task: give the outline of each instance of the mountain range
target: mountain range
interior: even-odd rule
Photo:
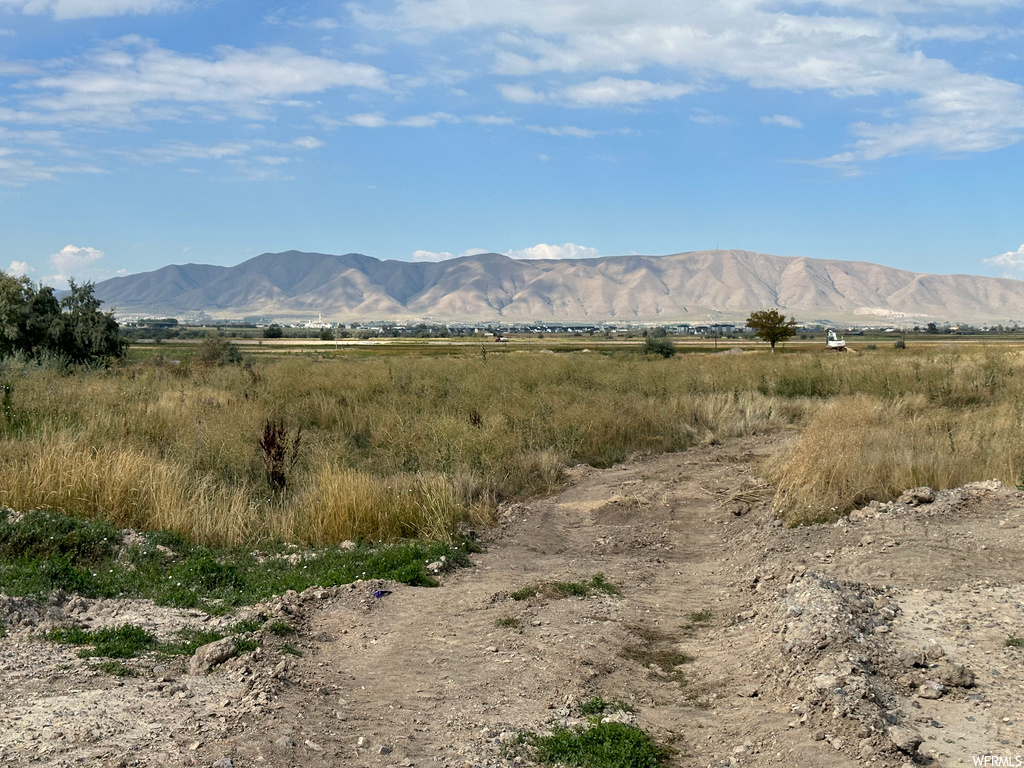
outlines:
[[[300,252],[266,253],[231,267],[192,264],[167,266],[154,271],[109,279],[95,285],[95,295],[120,317],[207,315],[218,319],[266,315],[280,320],[322,318],[329,321],[380,320],[488,321],[693,322],[741,320],[757,309],[774,308],[803,322],[820,321],[867,325],[938,321],[1010,324],[1024,320],[1024,281],[965,275],[937,275],[912,272],[865,262],[775,256],[739,250],[709,250],[662,256],[629,256],[552,260],[520,260],[492,252],[436,262],[384,261],[360,254],[332,255]]]

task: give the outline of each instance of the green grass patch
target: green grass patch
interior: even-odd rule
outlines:
[[[584,768],[658,768],[670,757],[670,749],[658,744],[649,734],[637,727],[620,723],[600,723],[587,728],[567,728],[556,726],[550,735],[542,736],[531,733],[523,734],[511,750],[523,752],[532,761],[550,766],[560,765]]]
[[[293,645],[288,643],[283,643],[280,647],[281,652],[291,655],[298,656],[303,656],[303,652],[297,648]]]
[[[1024,647],[1024,638],[1022,638],[1011,636],[1005,641],[1005,645],[1009,647],[1015,647],[1019,648]]]
[[[134,677],[138,675],[135,670],[121,662],[113,660],[91,664],[90,663],[89,668],[116,677]]]
[[[375,545],[362,544],[350,550],[328,547],[311,550],[297,563],[283,556],[297,550],[276,544],[257,554],[248,548],[221,548],[190,544],[175,533],[158,531],[141,534],[142,541],[117,557],[122,541],[121,533],[105,523],[84,521],[47,511],[31,511],[14,523],[0,516],[0,592],[10,595],[44,598],[57,589],[91,598],[124,597],[150,599],[160,605],[199,609],[220,615],[240,606],[254,604],[290,590],[301,591],[313,586],[329,587],[362,579],[388,579],[415,586],[437,586],[425,565],[443,558],[454,566],[468,566],[470,553],[479,549],[468,540],[451,544],[414,541]],[[260,629],[256,626],[234,630],[235,634]]]
[[[93,631],[74,627],[58,627],[44,634],[47,639],[58,643],[85,646],[77,653],[81,658],[102,657],[113,659],[134,658],[151,651],[166,656],[190,656],[201,646],[222,639],[230,634],[237,635],[245,633],[251,622],[240,622],[224,632],[216,630],[186,628],[175,633],[175,640],[168,642],[159,642],[153,634],[136,625],[128,624]],[[238,654],[253,651],[259,646],[255,638],[236,637],[235,644]]]
[[[265,630],[276,636],[281,637],[294,634],[295,630],[293,626],[287,622],[283,621],[276,621],[268,624]]]
[[[521,620],[516,617],[510,616],[504,616],[506,617],[501,617],[495,620],[495,626],[501,628],[519,629],[522,624]]]
[[[570,597],[585,597],[594,592],[598,592],[609,595],[617,595],[622,592],[602,574],[598,573],[588,581],[572,582],[545,582],[527,586],[513,592],[509,596],[516,601],[528,600],[537,597],[544,597],[552,599],[558,599]]]
[[[85,646],[77,653],[81,658],[102,657],[114,659],[133,658],[158,647],[156,636],[138,625],[124,624],[116,627],[110,627],[94,631],[85,630],[80,628],[56,628],[45,634],[46,638],[59,643]]]
[[[635,712],[635,709],[627,703],[617,700],[605,700],[602,696],[598,695],[587,700],[580,705],[580,713],[587,717],[597,717],[617,711]]]

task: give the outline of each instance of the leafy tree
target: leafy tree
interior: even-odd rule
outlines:
[[[263,329],[263,338],[271,339],[276,338],[283,338],[283,330],[281,326],[276,324],[272,324]]]
[[[769,343],[773,352],[777,342],[785,340],[795,335],[797,324],[794,318],[787,320],[784,315],[773,309],[753,312],[747,319],[747,326],[753,329],[757,337]]]
[[[320,330],[319,335],[319,339],[325,341],[335,340],[335,333],[333,329],[329,327],[325,327]]]
[[[644,344],[642,348],[645,354],[658,354],[665,358],[672,357],[677,351],[675,346],[671,339],[664,337],[656,337],[650,336],[645,339]]]
[[[55,353],[74,363],[88,363],[105,358],[123,356],[127,345],[119,336],[119,326],[111,313],[105,313],[100,310],[101,302],[94,295],[93,284],[89,282],[79,285],[69,280],[70,293],[58,301],[51,286],[34,285],[25,277],[18,278],[0,273],[0,358],[17,352],[33,357],[45,351]]]
[[[199,348],[198,361],[205,365],[216,366],[241,362],[243,357],[237,347],[226,340],[217,331],[208,331]]]

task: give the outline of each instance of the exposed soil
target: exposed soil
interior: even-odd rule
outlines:
[[[93,669],[70,648],[39,639],[38,631],[61,623],[97,627],[133,621],[166,636],[173,628],[229,621],[137,602],[91,601],[57,594],[48,604],[0,597],[0,740],[1,766],[402,766],[510,766],[527,762],[502,750],[519,732],[582,722],[578,704],[596,695],[630,703],[636,714],[617,713],[675,748],[671,766],[845,766],[971,765],[985,755],[1011,761],[1024,752],[1024,649],[1005,645],[1009,638],[1023,638],[1024,495],[992,481],[934,494],[917,490],[898,503],[868,507],[833,525],[786,529],[772,518],[769,489],[756,475],[759,457],[784,448],[787,436],[768,434],[656,457],[641,457],[606,470],[577,467],[560,494],[505,508],[472,568],[446,573],[438,590],[375,582],[288,595],[258,608],[296,624],[299,631],[199,674],[189,674],[189,659],[132,661],[140,676],[120,679]],[[513,600],[509,593],[543,581],[587,581],[600,572],[623,594]]]

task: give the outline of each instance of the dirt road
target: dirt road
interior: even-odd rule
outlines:
[[[674,748],[671,766],[845,766],[966,765],[1024,755],[1024,649],[1005,644],[1024,635],[1022,564],[1024,494],[991,482],[933,495],[921,490],[897,503],[861,509],[836,525],[786,530],[770,514],[771,489],[756,477],[759,457],[784,448],[787,437],[778,433],[631,461],[607,470],[575,468],[563,493],[504,508],[472,568],[446,573],[438,590],[375,582],[286,596],[265,607],[301,628],[291,640],[301,657],[269,648],[231,660],[205,675],[189,675],[186,662],[150,664],[144,676],[122,681],[91,670],[70,650],[34,639],[39,628],[89,616],[93,626],[146,619],[154,629],[211,618],[134,603],[62,599],[43,605],[0,598],[0,619],[9,626],[0,646],[0,765],[279,766],[507,766],[526,762],[502,750],[520,731],[583,723],[579,705],[595,696],[624,701],[636,712],[619,714]],[[511,592],[554,581],[585,582],[600,573],[622,593],[561,598],[545,593],[514,601]]]

